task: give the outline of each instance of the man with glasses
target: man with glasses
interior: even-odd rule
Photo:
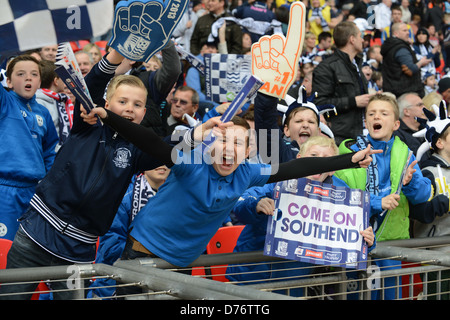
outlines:
[[[409,92],[400,96],[397,101],[399,107],[400,121],[400,126],[398,130],[393,133],[397,136],[410,148],[416,156],[417,150],[424,141],[423,137],[414,137],[413,134],[421,129],[420,124],[415,118],[419,118],[426,119],[424,112],[423,113],[424,104],[422,100],[418,94],[413,92]]]
[[[170,114],[166,122],[166,135],[170,135],[174,130],[176,126],[181,125],[189,126],[187,119],[184,115],[187,115],[197,120],[198,116],[197,112],[199,105],[199,96],[197,92],[192,88],[188,86],[182,86],[177,88],[170,102],[171,106],[170,109]]]

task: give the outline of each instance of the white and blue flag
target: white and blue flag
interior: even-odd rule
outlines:
[[[0,53],[5,55],[69,41],[88,39],[106,34],[112,28],[114,13],[114,5],[113,0],[33,0],[0,0]]]

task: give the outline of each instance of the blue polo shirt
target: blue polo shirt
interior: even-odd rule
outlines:
[[[269,165],[244,162],[231,174],[227,176],[220,176],[207,159],[202,159],[201,149],[197,148],[193,152],[185,153],[179,151],[176,163],[171,169],[171,173],[166,181],[140,212],[133,221],[131,235],[152,253],[174,265],[184,267],[190,264],[204,252],[208,243],[232,209],[243,192],[251,186],[263,186],[269,178],[271,169]]]

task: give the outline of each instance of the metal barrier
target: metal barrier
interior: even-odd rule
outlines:
[[[117,283],[114,287],[127,287],[132,286],[142,288],[143,294],[123,297],[129,299],[155,299],[164,300],[175,299],[234,300],[244,299],[259,300],[280,300],[297,299],[370,300],[374,292],[380,293],[380,300],[391,298],[385,295],[390,289],[394,294],[394,299],[448,299],[450,294],[448,285],[450,281],[450,252],[442,251],[443,247],[450,245],[450,237],[412,239],[379,243],[370,258],[372,264],[365,270],[356,271],[347,269],[341,265],[323,267],[319,266],[307,266],[308,275],[281,277],[276,274],[285,270],[275,266],[282,262],[287,269],[295,272],[294,263],[289,267],[290,261],[263,255],[262,252],[252,252],[206,255],[200,257],[187,269],[178,269],[161,259],[140,259],[116,262],[113,266],[101,264],[88,264],[48,267],[0,270],[0,282],[2,286],[14,286],[33,281],[37,284],[43,280],[49,283],[62,282],[66,283],[74,299],[86,299],[86,293],[89,289],[89,284],[96,279],[114,279]],[[254,266],[260,264],[270,264],[273,268],[273,277],[269,279],[254,280],[250,282],[223,282],[211,280],[218,272],[210,272],[229,264],[248,266]],[[401,268],[393,269],[375,266],[385,260],[395,260],[401,262]],[[194,270],[204,270],[204,274],[187,275]],[[92,299],[101,299],[94,295]],[[59,291],[52,290],[53,295]],[[118,298],[114,296],[101,298]]]

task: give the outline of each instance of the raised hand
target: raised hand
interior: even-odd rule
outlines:
[[[120,1],[117,6],[115,12],[115,19],[112,31],[113,35],[108,45],[115,49],[126,58],[135,61],[149,61],[151,56],[163,48],[169,40],[175,28],[182,16],[189,3],[189,0],[169,0],[164,3],[160,0],[135,0],[131,1]]]
[[[101,107],[96,107],[91,110],[88,114],[83,106],[80,106],[80,116],[83,120],[85,122],[91,125],[93,125],[97,123],[98,119],[97,116],[101,119],[106,118],[107,114],[105,109]]]
[[[419,161],[415,160],[408,166],[408,167],[404,177],[403,180],[403,185],[407,185],[411,180],[413,175],[416,171],[416,170],[414,167],[417,163]]]
[[[252,74],[266,83],[258,90],[264,93],[275,97],[284,98],[288,90],[295,80],[298,69],[298,62],[302,51],[305,29],[305,22],[306,10],[303,2],[294,2],[291,6],[288,30],[286,36],[278,34],[270,36],[264,36],[260,38],[259,42],[252,44]]]

